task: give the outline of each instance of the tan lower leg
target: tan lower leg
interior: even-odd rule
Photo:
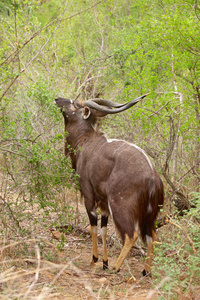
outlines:
[[[92,226],[90,227],[90,231],[92,238],[93,249],[93,253],[92,264],[94,264],[98,259],[98,255],[97,240],[97,226]]]
[[[122,250],[119,257],[118,258],[114,266],[114,267],[118,272],[121,266],[131,249],[136,240],[137,240],[138,236],[137,232],[135,230],[134,233],[133,238],[129,238],[127,234],[125,236],[125,242]]]
[[[107,253],[106,236],[107,238],[107,229],[108,228],[104,227],[101,229],[102,240],[103,244],[103,261],[107,262],[106,261],[108,260]]]
[[[153,244],[154,240],[155,242],[156,236],[155,232],[156,231],[152,230],[152,242],[149,242],[148,245],[147,253],[147,257],[145,261],[145,270],[148,274],[150,271],[151,266],[152,262],[154,249]]]

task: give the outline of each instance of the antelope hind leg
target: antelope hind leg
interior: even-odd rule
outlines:
[[[125,242],[122,250],[114,266],[114,270],[119,271],[122,264],[126,258],[131,249],[138,237],[138,235],[136,231],[134,231],[134,233],[133,238],[129,238],[129,237],[126,233],[125,238]]]
[[[152,239],[150,236],[148,241],[147,239],[148,248],[147,249],[147,257],[145,261],[145,265],[144,269],[142,273],[143,273],[143,276],[148,276],[146,275],[150,274],[150,270],[152,262],[154,249],[153,242],[154,242],[156,238],[156,234],[154,230],[152,230]]]

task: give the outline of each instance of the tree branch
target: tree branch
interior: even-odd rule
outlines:
[[[53,20],[53,21],[46,25],[42,28],[34,33],[21,47],[21,48],[16,50],[8,56],[5,60],[5,61],[0,64],[0,68],[2,66],[8,61],[8,64],[12,61],[27,44],[37,36],[44,30],[49,27],[55,24],[65,20],[68,20],[77,16],[91,9],[101,3],[104,0],[100,0],[102,1],[99,1],[93,5],[73,15],[66,18],[64,18],[61,20],[57,18]],[[10,62],[9,60],[10,58]]]

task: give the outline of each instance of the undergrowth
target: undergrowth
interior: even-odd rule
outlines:
[[[199,214],[200,210],[200,194],[196,194],[193,200],[195,203],[195,207],[190,209],[190,211],[185,213],[184,217],[178,218],[174,217],[170,218],[168,224],[161,229],[159,235],[161,243],[155,244],[155,250],[154,263],[152,268],[155,279],[155,285],[159,285],[159,283],[163,278],[167,278],[162,287],[162,295],[159,299],[182,299],[183,295],[187,293],[188,299],[196,299],[196,292],[199,288],[200,276],[200,222]]]

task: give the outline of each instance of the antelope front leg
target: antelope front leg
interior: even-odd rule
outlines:
[[[103,268],[104,270],[108,268],[108,264],[107,249],[106,239],[107,235],[107,227],[108,219],[108,215],[104,213],[102,213],[101,220],[101,231],[103,246]]]
[[[87,211],[90,222],[90,233],[91,233],[93,249],[92,262],[93,266],[98,260],[98,255],[97,238],[97,230],[98,214],[97,214],[95,206],[89,207],[89,208],[86,206]],[[86,201],[85,199],[85,205],[90,204],[90,201]]]
[[[93,225],[93,227],[91,224],[90,231],[92,238],[93,249],[92,264],[94,265],[98,260],[98,254],[97,239],[97,225]]]

